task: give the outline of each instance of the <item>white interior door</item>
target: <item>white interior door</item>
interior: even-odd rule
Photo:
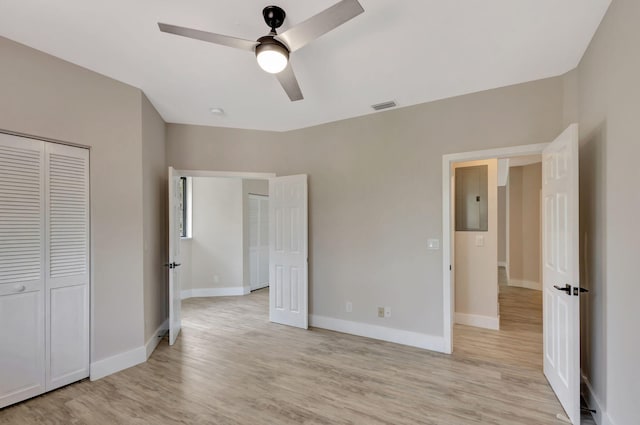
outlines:
[[[179,218],[182,210],[181,182],[173,167],[169,167],[168,177],[169,195],[168,210],[169,216],[169,261],[167,265],[169,272],[169,344],[174,345],[181,329],[181,295],[180,272],[180,241],[181,235]]]
[[[46,354],[47,364],[46,373],[46,390],[49,391],[79,380],[89,376],[89,282],[90,278],[89,263],[89,150],[57,144],[47,143],[45,147],[46,197],[46,294],[45,298],[46,330]]]
[[[0,134],[0,408],[45,392],[45,316],[44,312],[45,286],[44,264],[45,260],[44,159],[44,142]]]
[[[579,238],[579,189],[578,124],[573,124],[544,150],[542,167],[543,229],[542,241],[543,247],[543,259],[544,373],[573,424],[580,424],[580,368],[579,259],[578,254]]]
[[[269,184],[269,231],[270,309],[270,320],[273,322],[308,329],[308,226],[307,175],[290,176],[271,178]]]

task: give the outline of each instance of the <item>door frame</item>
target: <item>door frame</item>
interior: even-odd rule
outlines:
[[[442,155],[442,205],[443,209],[442,214],[443,261],[442,265],[443,281],[443,352],[449,354],[453,353],[453,330],[455,306],[455,281],[451,279],[454,262],[455,246],[452,228],[453,219],[451,215],[453,211],[452,206],[452,167],[454,163],[491,159],[503,159],[516,156],[537,155],[542,153],[549,143],[533,144],[466,152]]]
[[[277,177],[276,173],[264,172],[224,171],[194,170],[180,169],[174,168],[174,177],[185,177],[224,178],[248,179],[263,180],[269,181],[272,178]],[[167,216],[167,225],[169,220]],[[170,298],[167,302],[171,302]],[[170,208],[166,209],[170,211]],[[167,244],[168,243],[168,236],[167,239]],[[169,312],[166,313],[169,316]]]

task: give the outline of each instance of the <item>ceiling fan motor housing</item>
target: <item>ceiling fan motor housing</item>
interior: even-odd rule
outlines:
[[[285,11],[281,8],[274,5],[264,7],[263,12],[263,16],[266,23],[274,32],[278,28],[282,25],[285,19],[286,15]]]

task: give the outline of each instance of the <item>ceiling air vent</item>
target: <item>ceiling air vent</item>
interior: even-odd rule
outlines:
[[[378,111],[391,108],[398,106],[397,105],[395,101],[389,101],[387,102],[380,103],[378,104],[372,105],[372,108],[377,111]]]

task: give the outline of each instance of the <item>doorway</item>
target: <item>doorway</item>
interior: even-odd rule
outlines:
[[[248,187],[242,183],[246,180],[266,180],[268,189],[268,231],[269,297],[269,320],[276,323],[303,328],[308,328],[308,214],[307,175],[298,175],[277,177],[271,173],[218,172],[179,170],[169,166],[169,260],[166,265],[169,270],[169,345],[175,344],[182,328],[182,289],[184,277],[182,245],[184,230],[191,227],[193,234],[198,234],[197,223],[190,224],[180,223],[183,216],[182,204],[188,204],[184,196],[184,179],[204,178],[204,181],[211,181],[215,178],[222,178],[225,182],[224,186]],[[250,292],[249,273],[249,254],[242,265],[240,293],[227,294],[228,287],[214,289],[224,293],[211,293],[206,296],[217,295],[240,295]],[[225,284],[220,276],[209,270],[202,278],[206,281]],[[246,190],[246,196],[242,196],[241,209],[247,212],[244,216],[248,222],[248,208],[250,190]],[[249,231],[242,232],[243,225],[239,225],[245,247],[249,248]],[[205,207],[203,223],[208,221]],[[236,225],[240,214],[235,212]],[[191,287],[191,294],[199,293]],[[235,213],[228,213],[232,219]]]
[[[445,347],[449,353],[453,352],[453,328],[455,307],[456,243],[453,192],[454,183],[453,164],[460,162],[507,158],[517,156],[542,155],[542,216],[543,352],[544,374],[563,407],[569,420],[576,425],[580,423],[579,297],[581,292],[579,285],[578,234],[578,125],[572,124],[550,144],[531,145],[447,155],[443,156],[443,288],[444,303],[443,314]]]

